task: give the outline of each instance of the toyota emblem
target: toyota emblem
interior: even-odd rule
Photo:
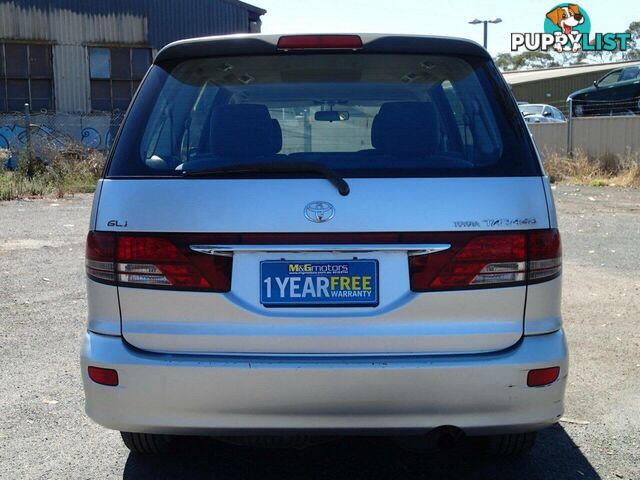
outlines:
[[[332,204],[328,202],[322,201],[314,201],[306,205],[304,212],[306,218],[310,221],[317,223],[321,223],[326,222],[333,218],[335,214],[335,210]]]

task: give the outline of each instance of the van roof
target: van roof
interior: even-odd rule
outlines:
[[[272,54],[278,51],[277,46],[278,40],[283,36],[291,36],[297,34],[238,34],[234,35],[214,36],[187,39],[174,42],[164,47],[156,56],[154,63],[158,63],[163,61],[214,56],[230,56]],[[491,59],[489,53],[481,46],[475,42],[467,39],[450,37],[390,34],[348,34],[358,36],[362,39],[363,47],[358,50],[367,53],[411,53],[469,55]],[[302,35],[323,35],[321,34],[298,34]],[[340,34],[326,34],[330,35],[342,35]]]

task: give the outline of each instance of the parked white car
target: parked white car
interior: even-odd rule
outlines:
[[[524,453],[532,447],[537,430],[556,423],[562,414],[569,356],[561,324],[561,245],[550,186],[512,94],[485,49],[470,41],[435,37],[362,35],[249,35],[195,39],[173,43],[159,52],[125,118],[96,191],[86,249],[89,314],[81,361],[88,416],[103,426],[121,431],[126,445],[136,453],[167,452],[177,435],[268,436],[346,434],[416,434],[440,445],[465,435],[485,437],[488,450],[504,454]]]
[[[524,104],[519,104],[518,107],[527,122],[532,123],[561,123],[567,121],[565,115],[557,108],[550,105],[542,104],[531,104],[528,103]]]

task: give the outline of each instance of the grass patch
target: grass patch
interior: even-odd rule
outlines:
[[[0,170],[0,201],[17,199],[29,197],[40,197],[48,195],[54,195],[59,198],[76,193],[89,193],[95,191],[95,185],[101,173],[105,160],[104,155],[100,152],[72,143],[61,149],[46,146],[41,146],[37,149],[39,157],[30,156],[24,151],[19,155],[18,168],[14,171]],[[0,151],[0,165],[3,165],[8,157],[7,151]]]
[[[606,181],[601,179],[595,179],[590,182],[590,186],[595,187],[604,187],[609,185],[610,184]]]
[[[551,181],[554,182],[601,187],[606,186],[640,187],[640,158],[638,154],[617,155],[607,154],[600,157],[591,157],[582,152],[576,152],[572,158],[555,153],[543,153],[543,161],[545,169]]]

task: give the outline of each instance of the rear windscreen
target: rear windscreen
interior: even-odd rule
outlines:
[[[242,164],[273,166],[279,163],[319,163],[345,177],[428,177],[523,176],[540,175],[540,170],[522,118],[495,68],[487,60],[475,57],[409,54],[351,54],[289,54],[191,59],[153,66],[132,106],[114,150],[107,173],[107,177],[138,176],[181,176],[185,172],[229,167]],[[286,178],[306,175],[287,172]]]

